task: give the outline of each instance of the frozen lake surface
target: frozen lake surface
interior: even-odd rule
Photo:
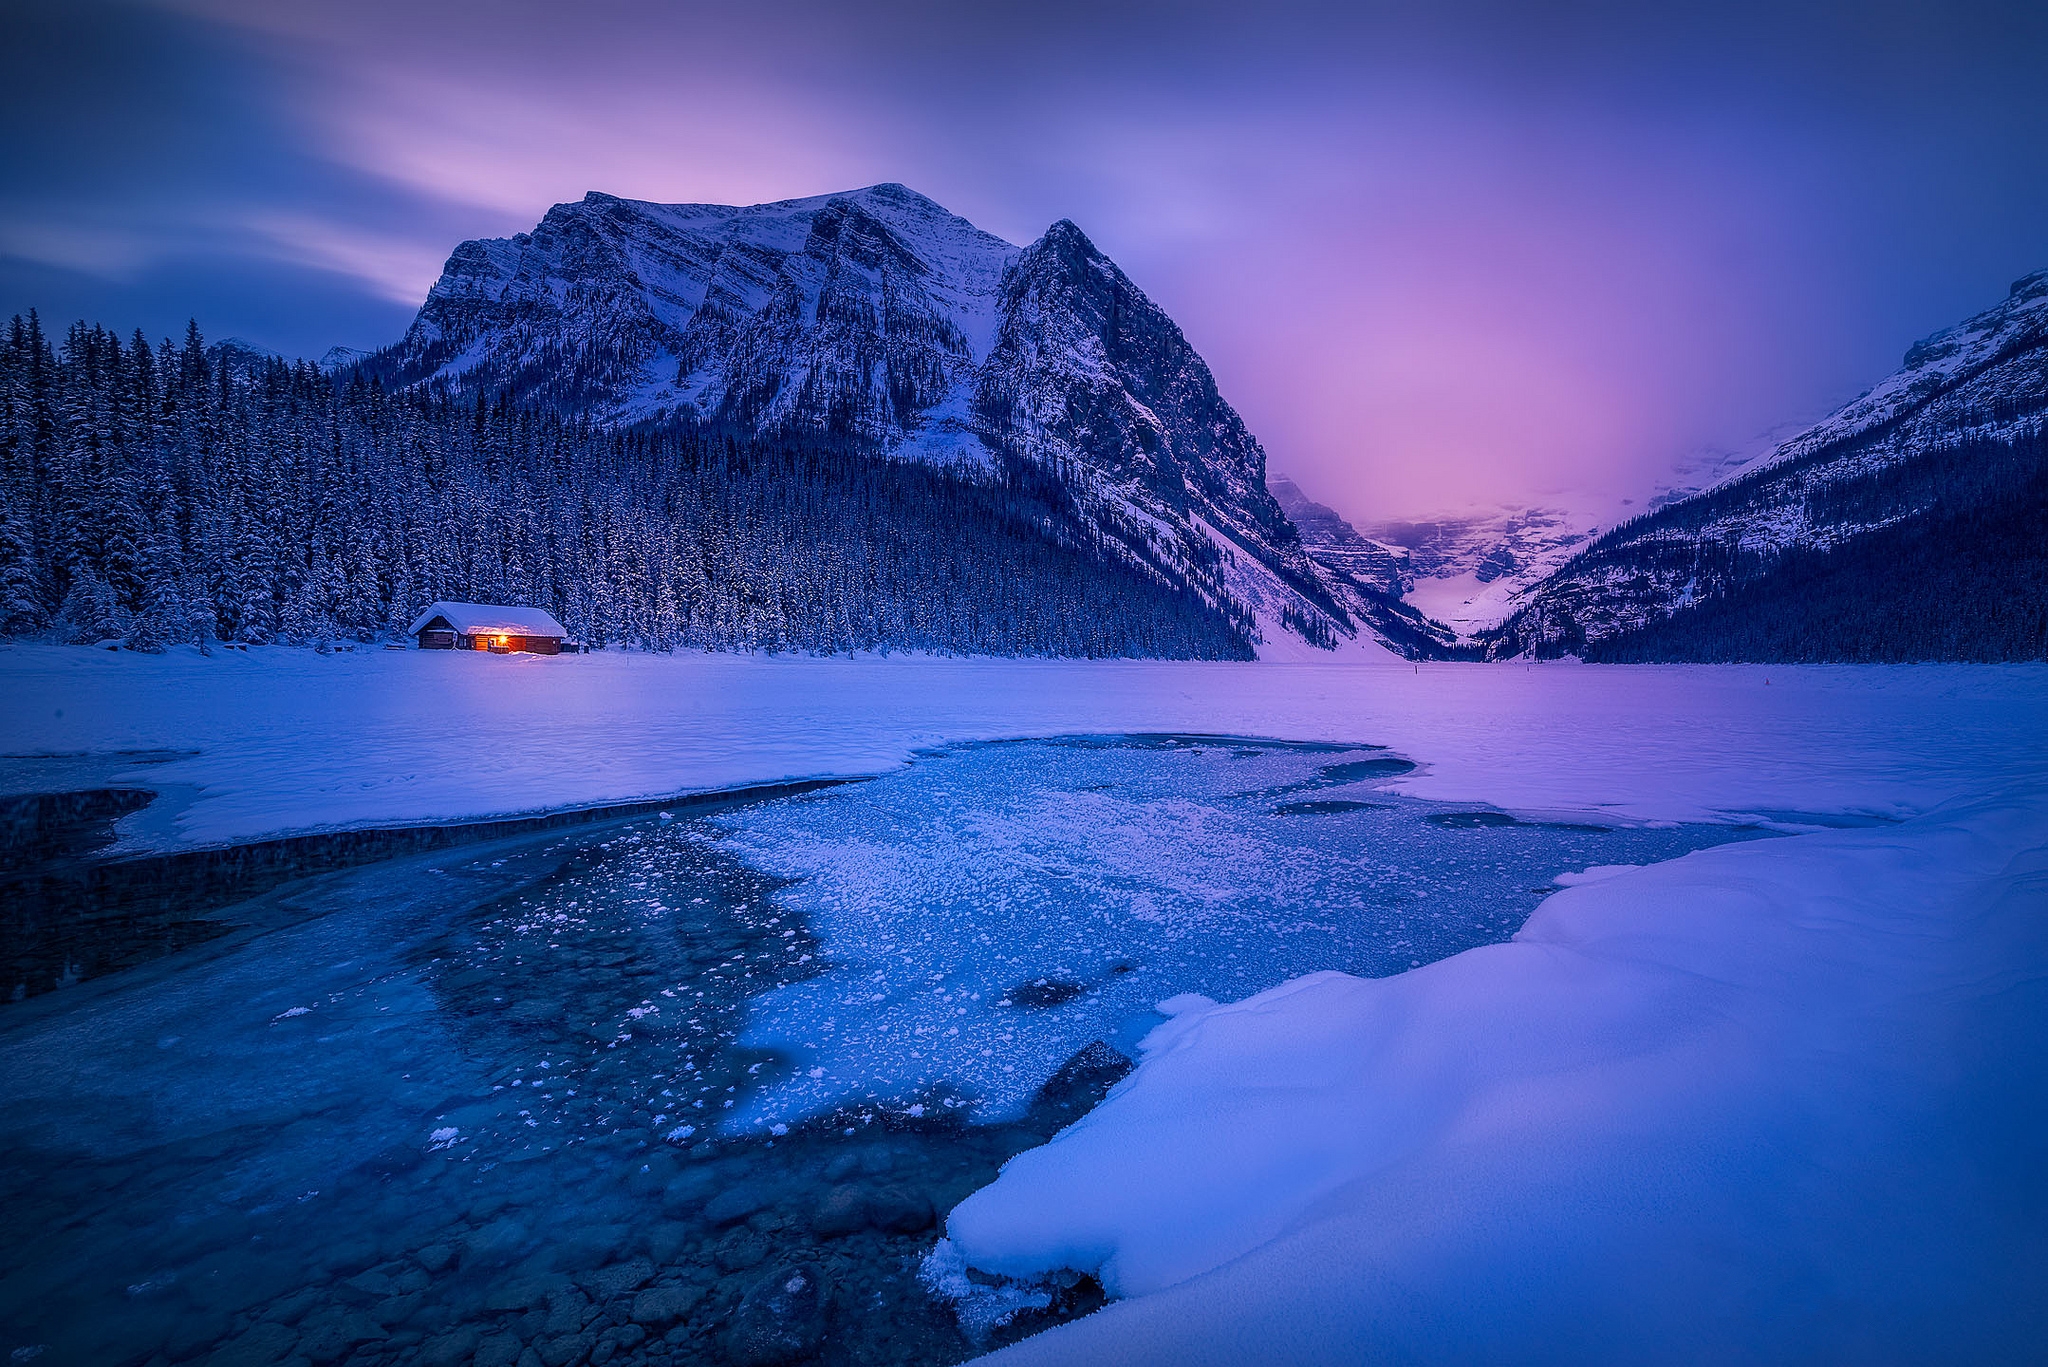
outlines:
[[[746,1123],[792,1122],[835,1107],[872,1103],[965,1109],[979,1120],[1016,1115],[1060,1062],[1098,1038],[1128,1052],[1162,1017],[1154,1006],[1185,993],[1229,1001],[1321,968],[1377,978],[1513,935],[1562,872],[1661,861],[1731,837],[1729,827],[1634,827],[1520,820],[1488,809],[1396,797],[1380,789],[1415,766],[1377,746],[1153,735],[980,744],[937,751],[888,779],[717,817],[729,850],[753,867],[793,881],[781,899],[821,940],[829,969],[768,991],[751,1009],[744,1041],[788,1060],[737,1112]]]
[[[275,927],[0,1010],[0,1197],[10,1228],[0,1255],[0,1347],[50,1363],[313,1361],[361,1364],[769,1360],[797,1346],[843,1363],[958,1361],[976,1347],[916,1280],[935,1218],[1092,1102],[1123,1066],[1100,1042],[1126,1049],[1173,996],[1239,997],[1317,968],[1382,975],[1511,936],[1561,873],[1666,859],[1754,829],[1524,822],[1484,808],[1386,794],[1408,761],[1372,746],[1190,737],[1098,738],[958,746],[877,781],[690,820],[645,819],[400,859],[289,883],[224,919]],[[1089,1308],[1085,1285],[1048,1314]]]

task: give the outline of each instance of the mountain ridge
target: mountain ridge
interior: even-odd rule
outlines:
[[[550,209],[531,233],[459,244],[402,340],[356,365],[359,372],[398,388],[498,393],[612,427],[678,423],[704,430],[822,442],[940,466],[964,478],[998,478],[1019,464],[1053,472],[1070,492],[1076,514],[1123,562],[1193,595],[1270,643],[1289,633],[1318,647],[1415,650],[1427,626],[1384,594],[1312,559],[1264,481],[1266,456],[1177,325],[1067,218],[1020,248],[895,182],[862,189],[751,206],[665,205],[593,193]]]
[[[1521,608],[1486,639],[1491,656],[1580,654],[1588,658],[1849,658],[1853,659],[2040,658],[2048,654],[2048,556],[2022,528],[2048,520],[2048,270],[2015,280],[2001,303],[1911,345],[1899,369],[1840,409],[1721,482],[1610,530],[1528,592]],[[1929,596],[1928,586],[1947,578],[1964,588],[1946,612]],[[1971,615],[1982,624],[1976,639],[1957,620]],[[1909,563],[1919,582],[1907,583],[1899,572]]]

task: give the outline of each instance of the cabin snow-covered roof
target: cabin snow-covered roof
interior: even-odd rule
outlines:
[[[445,619],[458,634],[469,636],[495,634],[566,638],[567,632],[548,611],[533,607],[477,604],[443,601],[432,604],[417,617],[407,631],[416,635],[437,617]]]

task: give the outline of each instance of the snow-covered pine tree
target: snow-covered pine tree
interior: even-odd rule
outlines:
[[[0,514],[0,587],[7,631],[55,630],[71,640],[132,634],[138,643],[222,637],[248,642],[393,635],[432,598],[538,601],[590,642],[831,651],[896,647],[1001,653],[1243,655],[1247,647],[1235,604],[1204,603],[1103,553],[1102,538],[1045,477],[1014,469],[983,479],[879,460],[814,439],[749,441],[684,431],[602,432],[486,394],[393,395],[364,380],[208,348],[196,327],[156,348],[91,327],[73,329],[56,355],[33,317],[14,323],[0,348],[0,485],[16,491]]]

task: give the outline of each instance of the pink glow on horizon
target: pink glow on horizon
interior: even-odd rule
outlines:
[[[375,296],[387,332],[331,338],[363,347],[388,342],[456,239],[525,231],[553,204],[595,190],[660,201],[759,202],[899,180],[1018,244],[1071,217],[1182,325],[1279,469],[1355,520],[1422,515],[1463,505],[1645,496],[1676,462],[1824,412],[1885,374],[1912,339],[1995,301],[2006,280],[2047,263],[2048,111],[2018,20],[1994,7],[1952,21],[1854,6],[1809,15],[1762,4],[1682,17],[1619,3],[1555,14],[1496,0],[1429,6],[1131,4],[839,5],[800,0],[775,8],[601,0],[585,5],[364,0],[346,7],[279,6],[247,0],[158,0],[274,73],[278,135],[339,188],[269,204],[256,192],[202,205],[189,232],[229,237]],[[147,233],[124,225],[131,258]]]

